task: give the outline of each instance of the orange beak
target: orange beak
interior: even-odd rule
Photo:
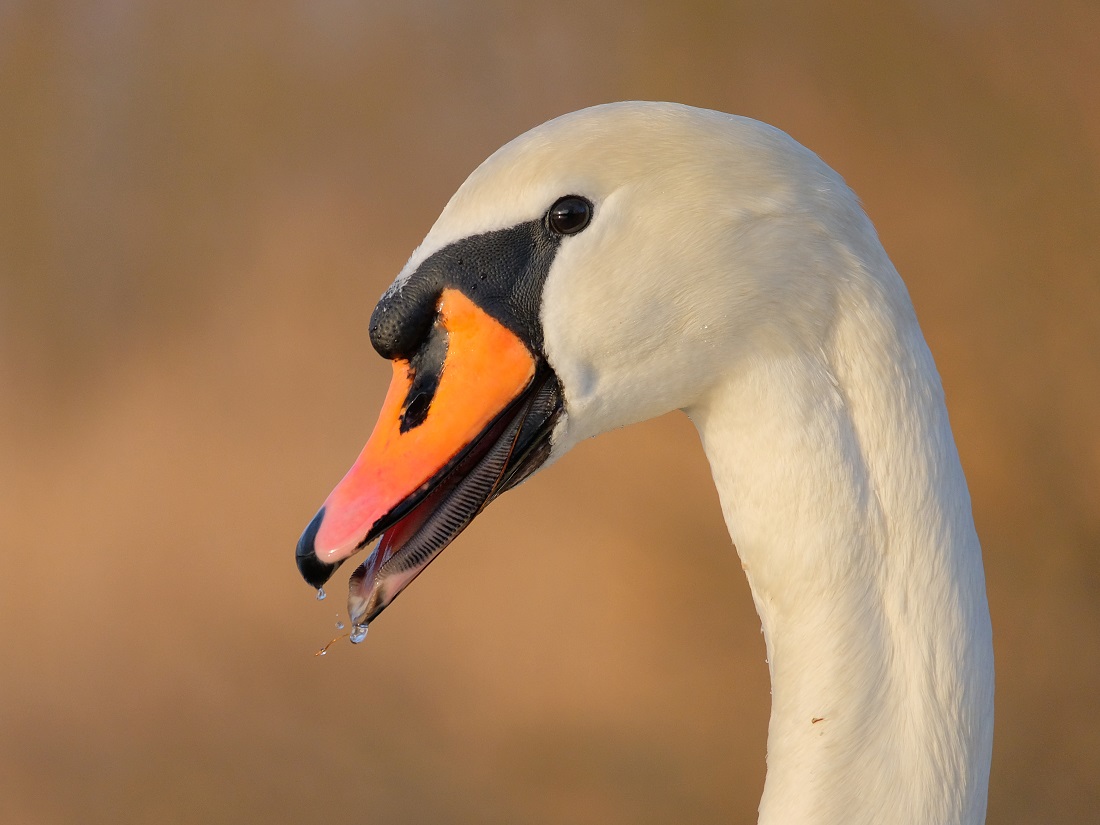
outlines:
[[[548,444],[548,426],[558,408],[557,382],[517,336],[458,290],[449,287],[441,292],[434,323],[425,341],[412,358],[393,360],[393,377],[377,423],[362,453],[328,498],[299,541],[297,556],[299,569],[310,584],[320,587],[339,564],[375,537],[388,531],[365,567],[373,565],[373,576],[365,585],[372,619],[491,499],[532,472],[521,431]],[[358,574],[351,589],[364,588],[363,575]],[[421,547],[430,532],[430,552]],[[539,388],[552,387],[552,400]]]

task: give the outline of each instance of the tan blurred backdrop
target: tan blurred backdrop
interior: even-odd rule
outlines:
[[[678,414],[596,440],[496,504],[378,621],[365,645],[314,657],[342,611],[344,572],[321,604],[299,579],[291,556],[298,534],[362,446],[383,395],[389,369],[371,351],[365,329],[371,307],[461,180],[498,145],[547,118],[597,102],[634,98],[675,100],[770,120],[819,153],[860,193],[910,291],[942,373],[984,547],[997,650],[997,721],[990,823],[1082,823],[1100,811],[1100,427],[1100,9],[1094,2],[676,2],[554,3],[308,0],[259,3],[1,2],[0,7],[0,510],[5,571],[0,578],[0,821],[7,823],[708,823],[753,821],[763,779],[768,690],[763,641],[693,428]]]

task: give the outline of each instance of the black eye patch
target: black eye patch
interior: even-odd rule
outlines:
[[[432,332],[440,297],[444,288],[457,288],[482,309],[521,338],[533,354],[542,351],[542,331],[539,316],[543,289],[548,272],[564,235],[581,231],[591,219],[592,203],[579,196],[571,195],[558,200],[544,217],[508,228],[461,239],[433,253],[402,283],[386,293],[379,302],[371,316],[369,329],[372,345],[384,358],[412,360]],[[410,395],[411,412],[418,412],[418,405]],[[562,233],[552,228],[552,220],[557,227],[570,230]]]

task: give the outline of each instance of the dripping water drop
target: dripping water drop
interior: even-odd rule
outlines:
[[[360,644],[366,637],[368,629],[368,624],[353,624],[351,633],[350,634],[350,641],[354,644]]]
[[[337,630],[341,630],[344,629],[345,625],[342,621],[337,621],[335,626]]]
[[[318,588],[316,597],[318,601],[322,601],[326,598],[326,594],[323,588]]]

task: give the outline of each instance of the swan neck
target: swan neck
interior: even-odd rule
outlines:
[[[888,322],[872,328],[840,318],[821,347],[773,348],[767,357],[735,365],[703,402],[688,410],[703,439],[732,539],[741,558],[762,624],[772,682],[772,707],[768,739],[768,773],[760,809],[760,823],[975,823],[984,822],[992,732],[992,644],[982,565],[965,482],[951,433],[938,376],[910,308],[905,307]],[[889,308],[850,314],[854,318],[891,316]]]

